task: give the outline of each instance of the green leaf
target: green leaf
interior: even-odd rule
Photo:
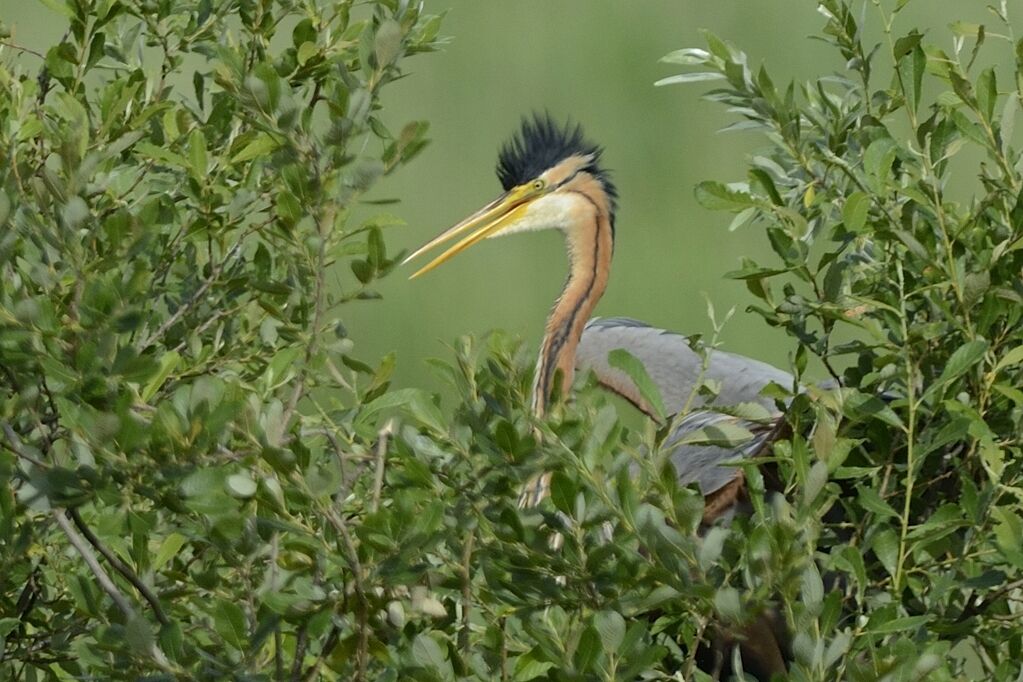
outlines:
[[[698,184],[695,189],[695,197],[700,205],[710,210],[717,210],[740,211],[749,207],[756,207],[761,205],[760,201],[746,191],[729,187],[715,181],[705,181]]]
[[[665,419],[666,411],[659,388],[651,378],[642,362],[623,347],[609,352],[608,357],[608,362],[611,367],[623,371],[632,381],[645,404],[661,422]]]
[[[810,562],[804,570],[802,575],[801,588],[801,595],[803,603],[812,609],[819,606],[824,598],[824,587],[822,579],[815,563]]]
[[[857,390],[848,388],[842,390],[842,410],[844,415],[856,421],[863,421],[873,418],[900,429],[905,429],[903,421],[882,399],[875,395],[868,395]]]
[[[565,474],[559,470],[552,473],[550,483],[550,493],[552,502],[558,510],[571,517],[574,513],[575,505],[578,489],[574,482]]]
[[[248,498],[253,496],[257,489],[257,483],[246,473],[243,472],[229,475],[226,480],[227,491],[232,495],[239,498]]]
[[[999,359],[992,371],[992,373],[996,375],[1004,369],[1023,363],[1023,343],[1009,351]]]
[[[882,137],[871,143],[864,153],[863,160],[864,169],[868,176],[871,188],[879,195],[884,196],[891,190],[888,186],[892,165],[896,157],[897,147],[896,143],[889,137]]]
[[[603,610],[594,615],[594,626],[599,636],[604,651],[608,653],[617,653],[624,639],[626,630],[626,624],[622,615],[614,611]]]
[[[203,184],[206,180],[208,166],[207,145],[205,137],[201,129],[196,128],[190,132],[188,144],[189,152],[189,162],[193,175],[197,182]]]
[[[387,66],[397,57],[401,49],[402,33],[400,24],[392,19],[386,19],[377,30],[374,43],[374,52],[378,66]]]
[[[280,143],[273,137],[266,133],[259,133],[237,153],[231,159],[231,164],[237,164],[245,162],[255,158],[265,156],[275,151],[280,147]]]
[[[173,558],[177,556],[186,541],[186,537],[178,533],[172,533],[164,539],[152,560],[152,571],[158,571]]]
[[[451,665],[437,641],[425,633],[419,633],[412,642],[411,652],[412,660],[419,666],[435,672],[442,675],[442,679],[448,679],[452,673]]]
[[[998,95],[996,75],[993,68],[988,68],[983,71],[978,78],[976,92],[978,108],[986,121],[992,122]]]
[[[874,634],[888,634],[910,630],[915,630],[934,620],[934,616],[930,614],[925,615],[911,616],[896,618],[883,622],[878,625],[871,624],[869,631]]]
[[[600,637],[595,628],[591,625],[584,629],[580,638],[573,657],[573,661],[576,668],[583,672],[586,672],[592,669],[594,664],[602,652],[602,645]]]
[[[411,413],[418,421],[439,433],[446,433],[446,427],[443,416],[428,394],[420,389],[413,389],[398,389],[385,393],[372,401],[363,408],[359,416],[360,422],[368,422],[370,418],[375,417],[382,411],[405,407],[409,408]]]
[[[211,614],[213,618],[215,630],[223,640],[238,650],[246,650],[248,628],[245,615],[240,606],[234,602],[224,599],[216,599],[211,608]]]
[[[739,593],[735,588],[726,586],[719,589],[715,592],[714,599],[715,610],[725,619],[731,621],[736,621],[742,619],[742,607]]]
[[[914,29],[907,35],[896,40],[893,47],[893,55],[896,61],[901,59],[912,51],[919,45],[923,37],[921,33]]]
[[[0,638],[4,637],[11,632],[21,626],[22,621],[18,618],[4,617],[6,618],[0,618]]]
[[[989,343],[983,339],[975,339],[965,343],[955,350],[946,362],[940,375],[926,390],[924,394],[925,398],[934,395],[947,384],[959,377],[980,361],[989,347]]]
[[[862,595],[870,585],[867,575],[862,553],[859,548],[851,546],[845,546],[840,551],[835,563],[839,567],[848,572],[852,573],[855,580],[855,584],[858,594]]]
[[[846,198],[842,213],[843,222],[846,228],[852,232],[860,232],[865,225],[870,203],[869,197],[865,194],[861,192],[855,192]]]
[[[145,157],[185,170],[189,169],[190,165],[188,161],[180,155],[167,149],[152,144],[147,142],[139,142],[134,145],[133,150],[137,153]]]
[[[10,215],[11,205],[10,199],[4,190],[0,187],[0,226],[6,227],[7,221]]]
[[[730,535],[730,529],[719,526],[713,526],[706,533],[700,545],[698,559],[701,570],[706,571],[710,569],[718,560],[722,552],[726,538]]]
[[[686,66],[697,65],[707,63],[710,58],[710,53],[705,50],[698,48],[684,48],[667,54],[658,61],[665,63],[671,63]]]
[[[152,398],[174,371],[182,359],[176,351],[170,351],[162,355],[159,362],[159,367],[156,373],[146,384],[141,392],[141,397],[144,402],[149,402]]]
[[[154,634],[151,625],[143,616],[135,615],[126,620],[124,632],[125,640],[131,650],[139,656],[145,657],[151,654],[155,640]]]
[[[872,549],[890,576],[894,577],[897,571],[898,557],[900,544],[899,539],[895,531],[889,528],[884,528],[875,535],[872,544]]]
[[[58,13],[69,19],[74,18],[75,14],[74,10],[67,1],[57,0],[39,0],[40,2],[53,11]]]
[[[654,85],[657,87],[668,85],[719,80],[726,78],[723,74],[715,72],[699,72],[695,73],[690,73],[680,74],[663,78],[655,81]]]
[[[881,497],[877,490],[871,487],[863,486],[858,486],[857,489],[859,504],[866,510],[885,517],[899,518],[899,514],[885,501]]]
[[[680,445],[686,444],[695,445],[706,445],[727,448],[735,448],[748,442],[754,438],[754,434],[734,420],[724,419],[717,422],[688,433],[672,445]]]
[[[303,66],[314,56],[318,54],[319,49],[315,42],[307,41],[302,44],[298,49],[297,54],[297,58],[299,65]]]
[[[533,651],[529,651],[516,658],[513,668],[513,679],[517,682],[525,682],[544,676],[550,668],[554,667],[555,663],[548,661],[538,660]]]

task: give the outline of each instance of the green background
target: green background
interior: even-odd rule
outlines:
[[[672,2],[592,0],[426,0],[427,12],[447,12],[441,33],[452,38],[442,53],[419,56],[406,63],[410,75],[385,93],[384,120],[395,130],[410,120],[429,120],[431,144],[411,166],[384,180],[373,193],[374,199],[401,198],[401,203],[384,208],[408,223],[386,233],[391,252],[415,247],[493,198],[500,189],[494,173],[497,149],[529,111],[543,111],[581,123],[591,138],[602,145],[620,193],[614,268],[609,288],[596,313],[603,316],[628,316],[687,333],[709,333],[708,299],[721,317],[734,305],[736,313],[721,336],[726,348],[787,367],[791,341],[744,310],[753,300],[742,283],[722,277],[738,267],[740,255],[766,256],[767,239],[753,227],[728,232],[731,215],[703,210],[693,199],[693,186],[702,179],[743,180],[746,160],[764,142],[757,132],[716,133],[734,119],[719,105],[700,100],[707,83],[654,88],[655,80],[682,71],[657,60],[674,49],[704,45],[699,30],[706,28],[747,51],[754,66],[765,62],[777,84],[842,70],[836,51],[806,37],[824,23],[813,2],[801,0],[677,0]],[[547,313],[565,278],[565,257],[560,234],[546,231],[487,241],[426,276],[410,282],[411,267],[402,268],[378,286],[384,300],[349,305],[345,322],[361,359],[373,360],[393,350],[398,356],[397,383],[442,390],[441,381],[424,360],[429,357],[451,358],[447,346],[458,336],[500,327],[511,331],[536,348]],[[953,21],[991,22],[983,0],[917,0],[909,4],[898,21],[903,33],[914,25],[947,51],[953,51],[953,35],[946,27]],[[43,50],[63,34],[63,18],[31,0],[0,0],[0,20],[14,29],[14,42]],[[37,58],[4,51],[4,57],[36,66]],[[876,29],[875,11],[866,11]]]

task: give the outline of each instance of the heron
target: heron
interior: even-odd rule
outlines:
[[[589,319],[607,286],[614,248],[618,193],[608,170],[602,164],[603,148],[589,141],[578,124],[559,124],[547,113],[524,118],[518,131],[500,148],[496,172],[503,189],[498,197],[408,255],[404,264],[441,245],[455,242],[412,275],[420,277],[482,240],[535,230],[556,229],[563,231],[568,255],[568,277],[548,316],[538,356],[531,394],[531,410],[543,419],[554,400],[567,398],[577,371],[592,372],[601,385],[626,399],[655,420],[659,417],[629,375],[608,363],[609,352],[622,347],[639,360],[659,389],[667,412],[676,414],[687,407],[698,408],[680,417],[666,443],[680,443],[689,432],[736,417],[713,411],[714,407],[757,402],[770,416],[766,423],[741,420],[754,437],[736,448],[678,444],[671,457],[682,484],[696,483],[705,498],[705,524],[731,513],[744,494],[744,478],[739,467],[724,465],[738,458],[749,457],[766,448],[784,418],[780,408],[762,392],[770,383],[789,388],[796,382],[791,374],[755,359],[715,350],[697,352],[685,337],[626,318]],[[764,680],[785,669],[780,638],[774,623],[757,622],[738,636],[743,656]],[[549,491],[549,474],[529,485],[526,504],[538,503]],[[697,388],[708,379],[721,386],[714,399],[705,399]]]

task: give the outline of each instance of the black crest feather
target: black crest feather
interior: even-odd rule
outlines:
[[[497,175],[505,191],[534,179],[559,162],[573,155],[591,156],[592,160],[584,170],[600,181],[611,202],[612,210],[611,222],[613,226],[617,192],[608,172],[599,165],[602,148],[586,139],[580,125],[569,122],[562,126],[555,122],[549,114],[534,113],[531,117],[524,117],[519,131],[504,144],[499,152]]]

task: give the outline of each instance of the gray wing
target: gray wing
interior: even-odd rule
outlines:
[[[765,363],[743,356],[710,349],[707,368],[703,377],[720,383],[721,388],[712,405],[728,406],[751,402],[762,405],[774,419],[771,423],[754,422],[709,410],[696,409],[682,418],[666,441],[666,448],[675,445],[671,458],[682,484],[696,482],[705,496],[717,491],[735,478],[738,470],[726,462],[753,456],[767,445],[782,414],[773,401],[760,394],[771,382],[790,389],[795,383],[793,375]],[[627,374],[608,365],[608,353],[617,348],[624,348],[641,361],[650,377],[657,384],[668,414],[677,414],[684,408],[700,377],[703,358],[691,348],[685,337],[627,318],[595,318],[587,324],[578,348],[576,364],[581,371],[592,370],[602,385],[626,398],[650,415],[655,416]],[[752,439],[735,447],[709,445],[677,444],[694,431],[726,421],[734,421],[754,434]],[[705,406],[699,395],[693,397],[691,408]]]
[[[576,366],[583,371],[592,370],[603,385],[625,397],[649,414],[653,412],[644,402],[637,388],[628,375],[608,364],[608,352],[623,347],[642,362],[651,378],[657,385],[668,413],[675,414],[684,408],[698,381],[703,360],[699,354],[691,349],[686,337],[625,318],[595,318],[586,325],[577,350]],[[748,357],[716,350],[709,350],[709,361],[704,377],[720,383],[721,389],[713,404],[727,406],[747,402],[757,403],[772,411],[777,411],[773,401],[759,394],[771,382],[790,389],[795,383],[792,375],[773,366]],[[692,408],[704,405],[698,395],[692,402]]]
[[[670,448],[670,458],[676,469],[680,484],[686,485],[695,481],[705,497],[722,488],[736,477],[739,471],[731,462],[755,456],[770,443],[778,421],[769,423],[753,422],[717,412],[698,410],[685,416],[666,440],[664,447]],[[753,438],[735,447],[711,445],[677,444],[687,436],[703,428],[727,421],[733,422],[752,432]]]

